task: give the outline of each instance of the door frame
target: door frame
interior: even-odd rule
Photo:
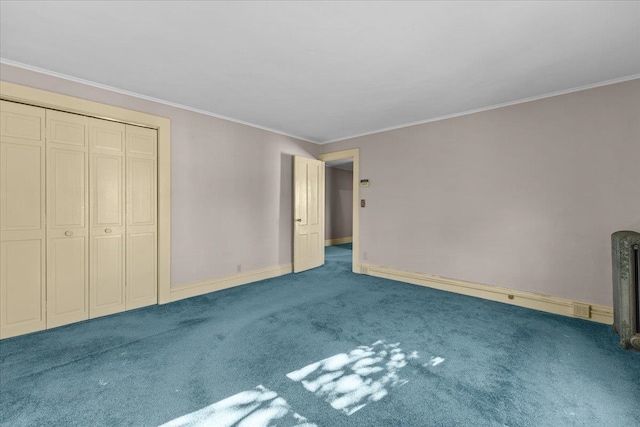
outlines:
[[[353,159],[353,193],[352,202],[353,206],[352,223],[352,272],[360,274],[359,254],[360,248],[360,233],[359,220],[360,214],[359,179],[360,174],[359,171],[360,167],[359,162],[359,148],[345,150],[334,152],[325,153],[319,155],[319,159],[325,162],[338,160]]]
[[[171,142],[170,119],[110,105],[7,82],[0,80],[0,99],[29,105],[72,113],[149,128],[156,129],[158,134],[157,160],[158,242],[158,268],[157,272],[158,304],[163,304],[171,302],[170,292],[171,288],[171,176]]]

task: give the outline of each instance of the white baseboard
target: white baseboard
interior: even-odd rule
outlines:
[[[170,300],[171,302],[233,287],[288,274],[292,272],[292,264],[288,264],[244,272],[219,278],[201,281],[179,286],[171,287],[170,294]]]
[[[567,299],[511,289],[446,278],[392,268],[367,264],[361,264],[361,273],[369,275],[461,294],[490,300],[551,313],[590,320],[596,322],[607,324],[613,324],[613,307],[571,301]],[[587,313],[588,317],[574,315],[574,303],[584,309],[584,304],[588,306]]]
[[[342,237],[344,238],[330,239],[325,240],[325,246],[339,245],[348,243],[352,243],[353,240],[352,237]]]

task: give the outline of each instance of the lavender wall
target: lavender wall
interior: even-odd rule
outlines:
[[[170,118],[172,143],[172,209],[172,238],[171,284],[178,285],[235,274],[239,263],[245,271],[291,263],[292,257],[292,155],[317,157],[319,149],[317,145],[259,129],[173,107],[6,65],[0,64],[1,79],[6,81]]]
[[[331,167],[326,167],[325,178],[325,239],[335,239],[347,237],[352,237],[353,205],[353,173],[352,171]]]
[[[361,178],[371,179],[371,187],[361,188],[361,198],[368,200],[360,215],[360,251],[369,253],[367,263],[511,288],[604,305],[612,305],[610,234],[618,230],[640,231],[640,79],[459,117],[346,140],[322,146],[322,153],[360,147]]]

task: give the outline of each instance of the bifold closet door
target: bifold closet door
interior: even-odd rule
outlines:
[[[47,245],[47,328],[58,326],[87,319],[89,315],[89,295],[88,278],[89,256],[88,197],[89,199],[88,168],[89,118],[82,116],[47,109]]]
[[[157,135],[155,130],[68,113],[1,101],[0,114],[0,339],[71,323],[157,303]]]
[[[157,304],[157,179],[157,130],[126,125],[126,171],[127,207],[126,244],[127,248],[126,275],[126,308],[130,309]]]
[[[45,213],[45,109],[3,101],[0,101],[0,339],[45,329],[46,325],[45,310],[45,262],[46,238]]]
[[[89,286],[90,306],[89,314],[92,318],[125,311],[125,156],[125,124],[90,118],[89,120],[90,180],[90,277]]]

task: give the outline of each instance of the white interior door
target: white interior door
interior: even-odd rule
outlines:
[[[88,319],[89,309],[88,269],[89,265],[88,224],[88,197],[89,193],[88,176],[88,117],[51,110],[46,110],[47,124],[47,280],[47,328],[53,327]]]
[[[324,264],[324,200],[325,196],[324,185],[325,165],[323,161],[295,156],[294,161],[294,246],[293,269],[296,273],[320,266]]]
[[[121,312],[125,310],[125,124],[91,118],[89,124],[90,172],[90,277],[90,318]]]
[[[46,232],[45,217],[45,109],[1,101],[0,106],[0,287],[0,339],[45,329],[46,325],[45,310],[45,246]]]

